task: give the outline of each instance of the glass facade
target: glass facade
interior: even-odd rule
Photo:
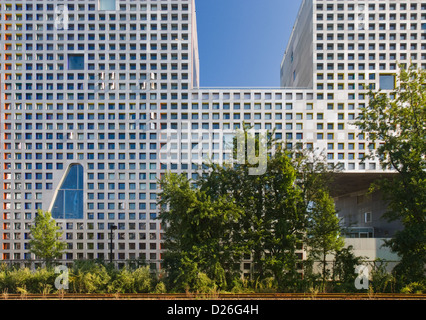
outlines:
[[[84,195],[83,190],[83,177],[84,173],[83,166],[78,164],[70,166],[60,187],[56,195],[52,209],[52,217],[55,219],[83,219],[83,199]]]

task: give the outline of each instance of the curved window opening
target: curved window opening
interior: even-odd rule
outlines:
[[[83,182],[84,170],[82,165],[78,164],[74,164],[69,167],[66,173],[63,181],[56,195],[51,212],[54,219],[83,219]]]

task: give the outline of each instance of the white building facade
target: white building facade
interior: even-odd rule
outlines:
[[[49,210],[62,228],[67,248],[64,259],[110,259],[110,227],[115,224],[112,259],[120,261],[139,259],[150,261],[159,269],[161,263],[163,231],[158,216],[157,195],[159,191],[158,179],[169,169],[196,178],[204,160],[228,160],[225,144],[228,136],[247,123],[259,131],[276,129],[275,135],[290,147],[309,148],[324,152],[330,163],[341,164],[346,181],[336,200],[348,225],[365,228],[351,232],[353,237],[389,237],[399,226],[378,228],[374,225],[386,208],[378,202],[364,198],[367,180],[382,172],[378,161],[363,160],[373,146],[352,124],[369,99],[363,87],[393,89],[398,62],[426,67],[426,1],[338,1],[304,0],[281,66],[281,89],[199,89],[199,67],[195,5],[194,0],[130,0],[34,1],[0,0],[1,71],[0,122],[0,172],[1,176],[0,259],[17,261],[35,258],[28,252],[29,229],[38,209]]]

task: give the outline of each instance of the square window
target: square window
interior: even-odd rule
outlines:
[[[68,70],[84,70],[84,54],[69,54],[68,57]]]
[[[116,0],[99,0],[99,9],[102,10],[116,10]]]
[[[395,88],[395,75],[387,74],[381,74],[380,77],[380,89],[383,90],[394,90]]]

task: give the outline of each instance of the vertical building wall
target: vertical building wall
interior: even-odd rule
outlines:
[[[369,148],[376,148],[353,126],[353,121],[368,101],[363,85],[379,85],[380,74],[396,73],[396,60],[408,63],[409,59],[423,66],[426,58],[424,51],[426,4],[421,1],[304,1],[282,67],[283,86],[313,88],[272,90],[240,89],[207,90],[199,89],[199,69],[194,0],[138,1],[71,1],[67,2],[0,0],[1,46],[1,138],[0,161],[2,204],[0,211],[1,234],[0,259],[33,259],[28,250],[29,228],[38,209],[50,210],[71,165],[80,164],[84,170],[83,215],[58,220],[68,246],[64,259],[109,259],[109,226],[118,225],[114,239],[114,258],[122,261],[139,258],[153,261],[158,268],[161,259],[163,230],[158,219],[157,195],[159,188],[157,181],[168,169],[196,178],[200,171],[199,160],[210,157],[222,158],[220,134],[241,128],[243,121],[258,130],[276,130],[276,138],[286,141],[288,147],[309,148],[324,152],[330,164],[341,163],[345,171],[360,174],[382,172],[377,161],[364,160]],[[171,144],[166,158],[161,158],[169,135],[178,131],[182,134],[177,144]],[[362,27],[357,21],[364,10],[368,24]],[[353,199],[342,200],[349,210]],[[166,161],[169,154],[174,162]]]
[[[336,200],[336,209],[341,220],[341,225],[346,229],[346,237],[351,238],[390,238],[394,236],[396,231],[400,231],[402,228],[401,222],[397,221],[389,222],[384,215],[388,210],[386,203],[382,199],[382,195],[379,193],[369,194],[367,189],[337,197]]]
[[[285,52],[283,60],[281,64],[281,86],[287,88],[312,88],[313,84],[313,1],[308,0],[304,0],[301,5],[301,7]]]
[[[80,213],[53,211],[66,218],[57,220],[64,232],[64,239],[68,245],[64,259],[96,258],[107,259],[109,251],[109,227],[113,224],[119,226],[114,238],[115,259],[125,260],[139,258],[156,261],[161,258],[161,230],[156,203],[157,180],[163,167],[157,157],[160,131],[167,128],[167,123],[159,123],[170,110],[177,110],[188,97],[190,88],[198,85],[199,69],[194,0],[144,1],[93,0],[69,2],[2,0],[0,4],[1,24],[1,78],[5,87],[1,108],[1,117],[5,130],[0,142],[7,145],[7,151],[1,150],[2,189],[1,228],[2,245],[0,251],[2,259],[26,259],[31,257],[28,250],[29,228],[38,209],[49,210],[55,207],[70,211],[73,207],[74,194],[79,194],[75,203],[83,203],[83,218]],[[70,167],[79,164],[84,170],[84,192],[68,187],[61,189]]]
[[[200,84],[200,77],[199,54],[198,43],[197,22],[196,11],[195,0],[192,0],[192,12],[191,17],[192,15],[191,26],[191,33],[192,37],[191,40],[192,62],[192,71],[191,69],[192,77],[191,75],[192,82],[191,87],[194,88],[198,88]]]

